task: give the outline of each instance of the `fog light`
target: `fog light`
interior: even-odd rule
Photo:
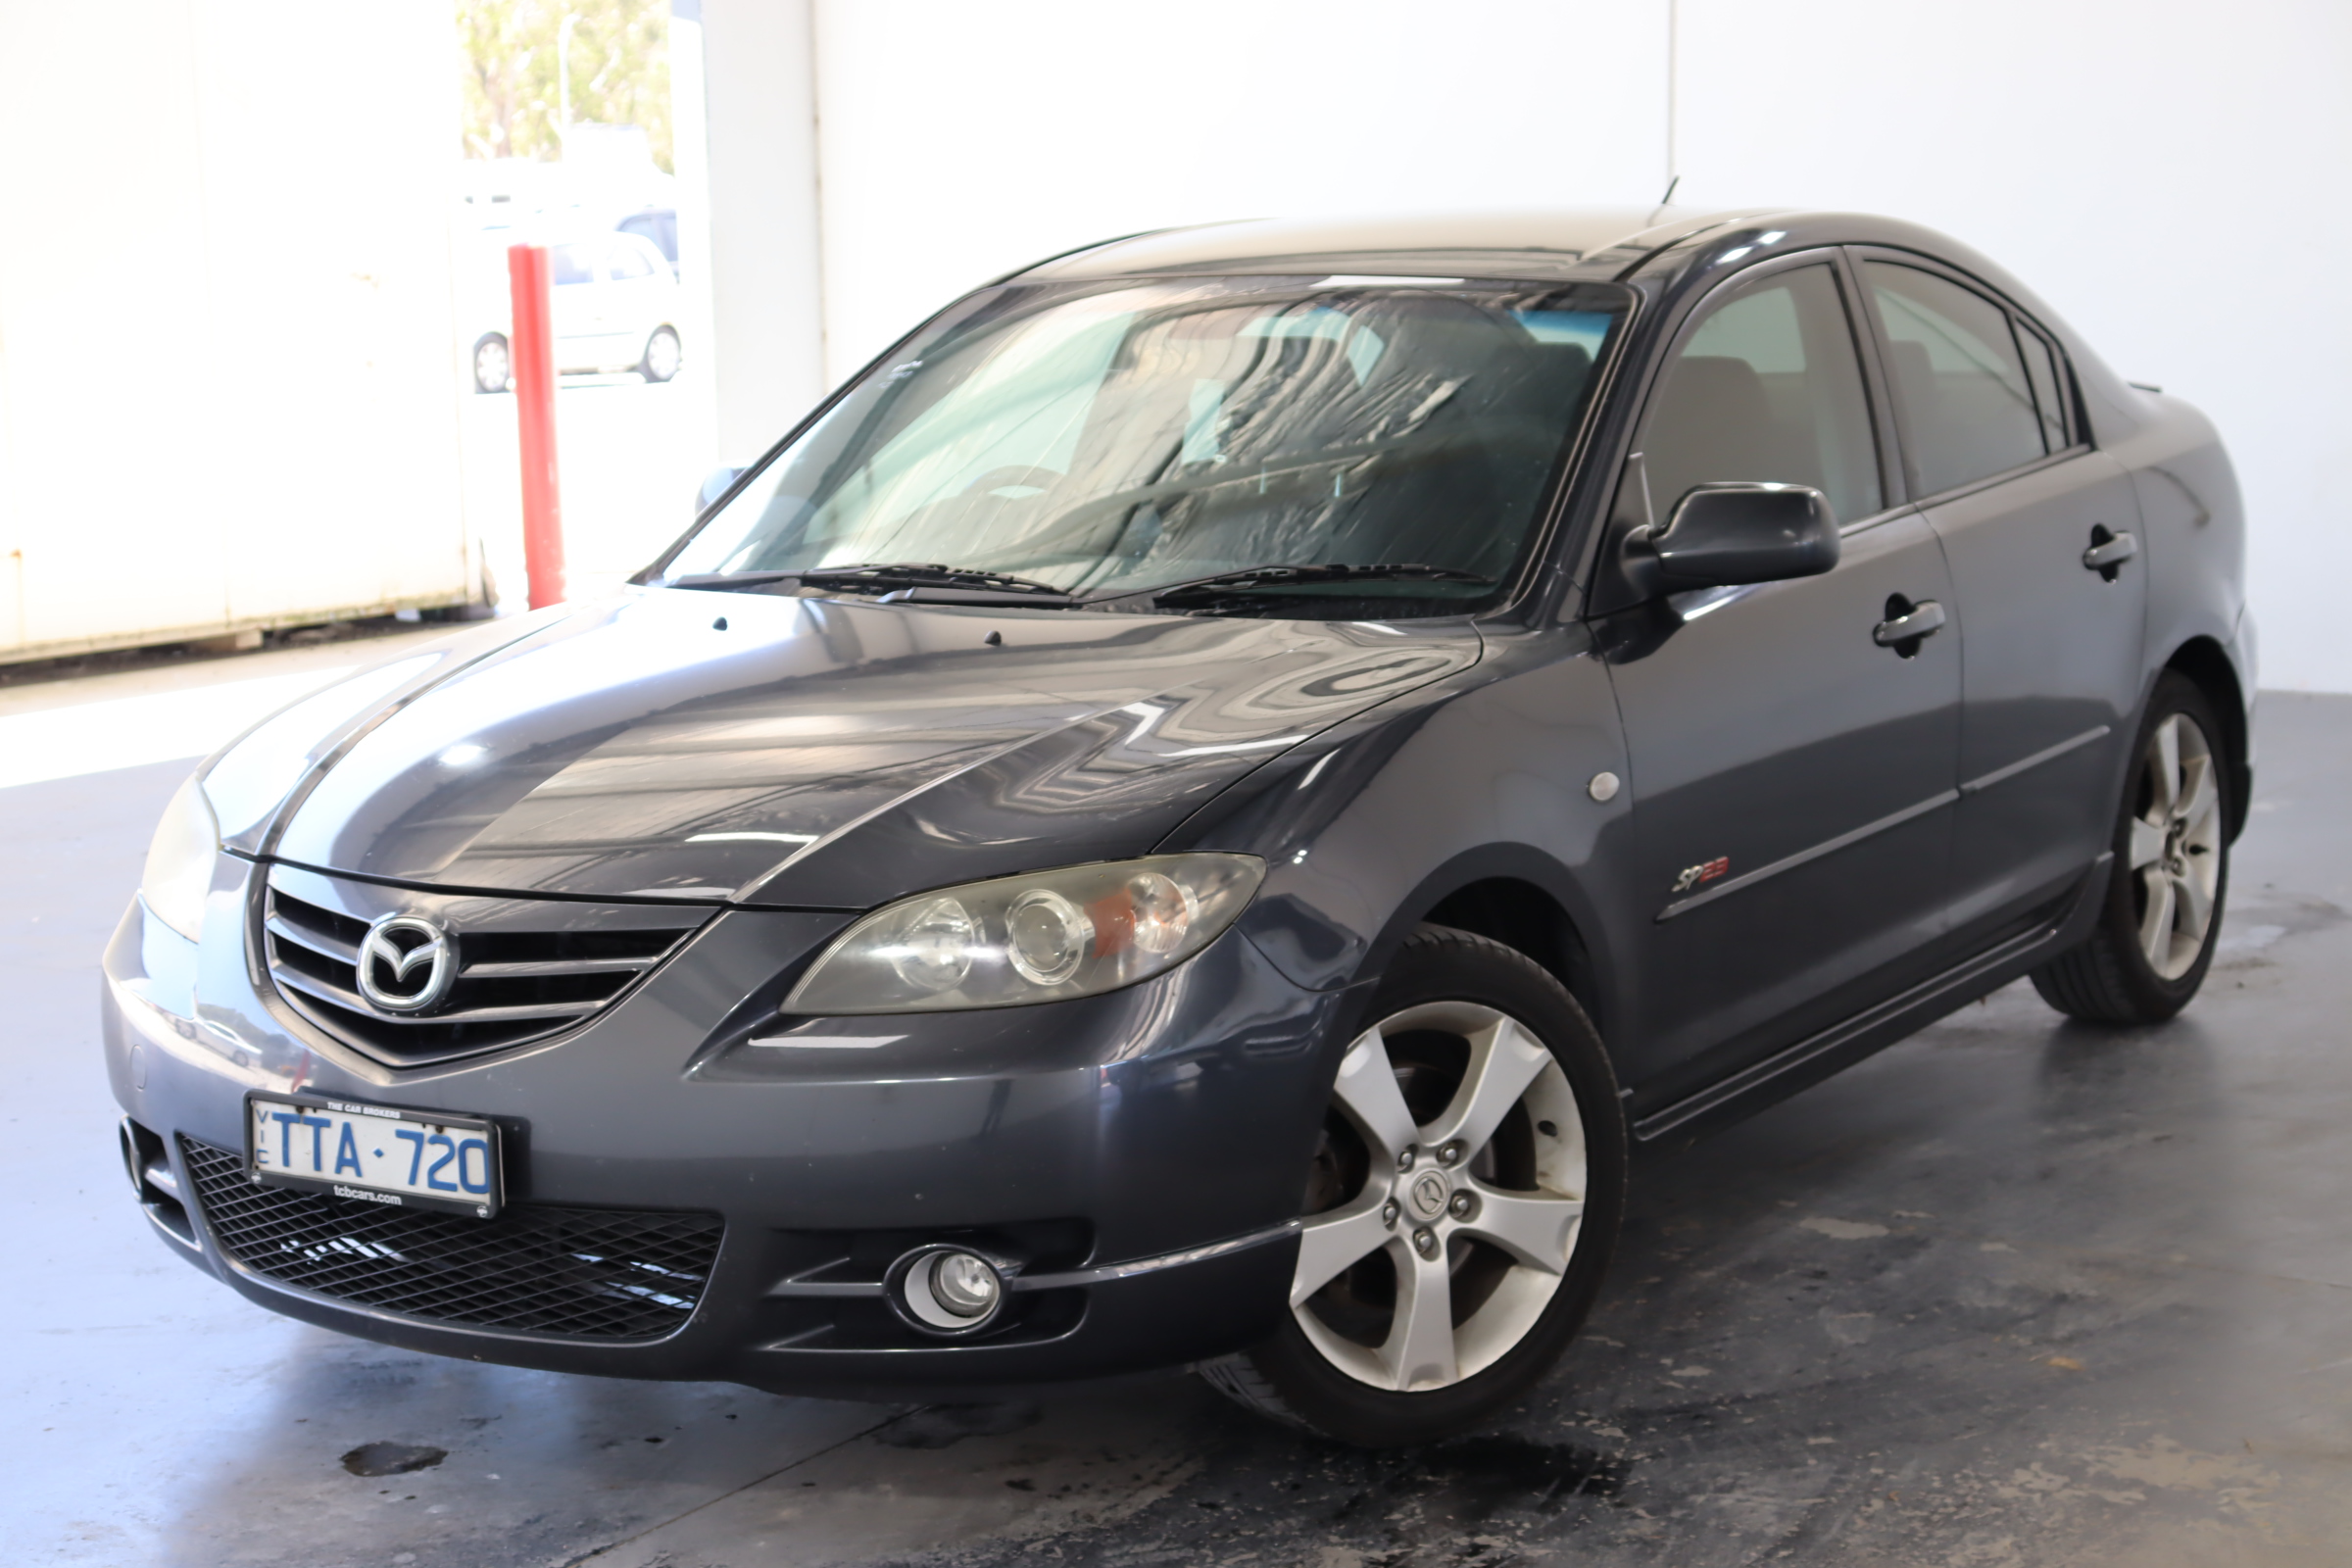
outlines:
[[[933,1334],[958,1336],[974,1333],[996,1320],[1005,1303],[1006,1282],[997,1266],[985,1257],[960,1248],[935,1245],[906,1253],[890,1269],[885,1286],[889,1302],[908,1324]]]
[[[930,1287],[934,1299],[948,1311],[962,1319],[980,1318],[994,1309],[1002,1293],[1002,1285],[993,1268],[982,1259],[968,1252],[949,1252],[940,1254],[932,1265]]]

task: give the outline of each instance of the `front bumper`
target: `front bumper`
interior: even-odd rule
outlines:
[[[763,1046],[741,1023],[744,997],[835,934],[847,916],[730,908],[712,920],[639,988],[570,1035],[480,1058],[414,1069],[387,1068],[319,1034],[265,992],[245,955],[253,864],[223,856],[202,945],[187,943],[133,905],[106,955],[105,1045],[116,1095],[161,1166],[141,1196],[172,1245],[252,1300],[358,1337],[471,1359],[616,1376],[734,1381],[776,1391],[901,1397],[1101,1377],[1183,1364],[1247,1345],[1279,1322],[1296,1252],[1293,1221],[1326,1100],[1347,993],[1300,991],[1234,931],[1178,970],[1119,994],[1035,1007],[808,1022]],[[210,1223],[191,1152],[242,1150],[244,1092],[261,1088],[500,1118],[507,1131],[509,1201],[516,1211],[564,1218],[587,1209],[717,1216],[724,1230],[691,1312],[673,1333],[624,1342],[491,1327],[363,1304],[346,1293],[294,1287]],[[877,1260],[928,1240],[973,1238],[1022,1269],[1004,1328],[969,1342],[926,1339],[884,1308]]]

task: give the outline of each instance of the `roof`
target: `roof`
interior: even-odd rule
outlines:
[[[1688,210],[1665,207],[1596,207],[1247,220],[1160,230],[1097,245],[1045,262],[1017,275],[1033,279],[1075,279],[1149,273],[1275,270],[1285,263],[1378,262],[1380,270],[1527,276],[1592,276],[1597,270],[1615,270],[1663,244],[1773,209]]]

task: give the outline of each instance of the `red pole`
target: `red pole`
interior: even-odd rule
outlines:
[[[551,308],[550,255],[544,246],[514,245],[509,251],[513,331],[511,344],[512,379],[517,407],[525,560],[530,609],[562,603],[565,597],[564,549],[558,474],[554,398],[556,389]]]

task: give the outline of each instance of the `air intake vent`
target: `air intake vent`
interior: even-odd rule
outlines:
[[[432,901],[457,952],[457,971],[446,997],[428,1010],[402,1014],[374,1006],[360,994],[358,953],[375,914],[409,909],[399,891],[276,866],[264,894],[263,934],[269,970],[283,1000],[318,1027],[392,1066],[422,1064],[521,1044],[573,1026],[616,999],[703,923],[710,911],[694,906],[617,905],[472,897]],[[311,899],[287,891],[291,880]]]
[[[701,1298],[722,1236],[722,1220],[709,1214],[514,1205],[488,1221],[345,1200],[291,1189],[256,1187],[246,1178],[239,1155],[183,1136],[181,1146],[209,1232],[230,1258],[249,1271],[312,1293],[420,1320],[604,1342],[666,1338],[684,1326]]]

